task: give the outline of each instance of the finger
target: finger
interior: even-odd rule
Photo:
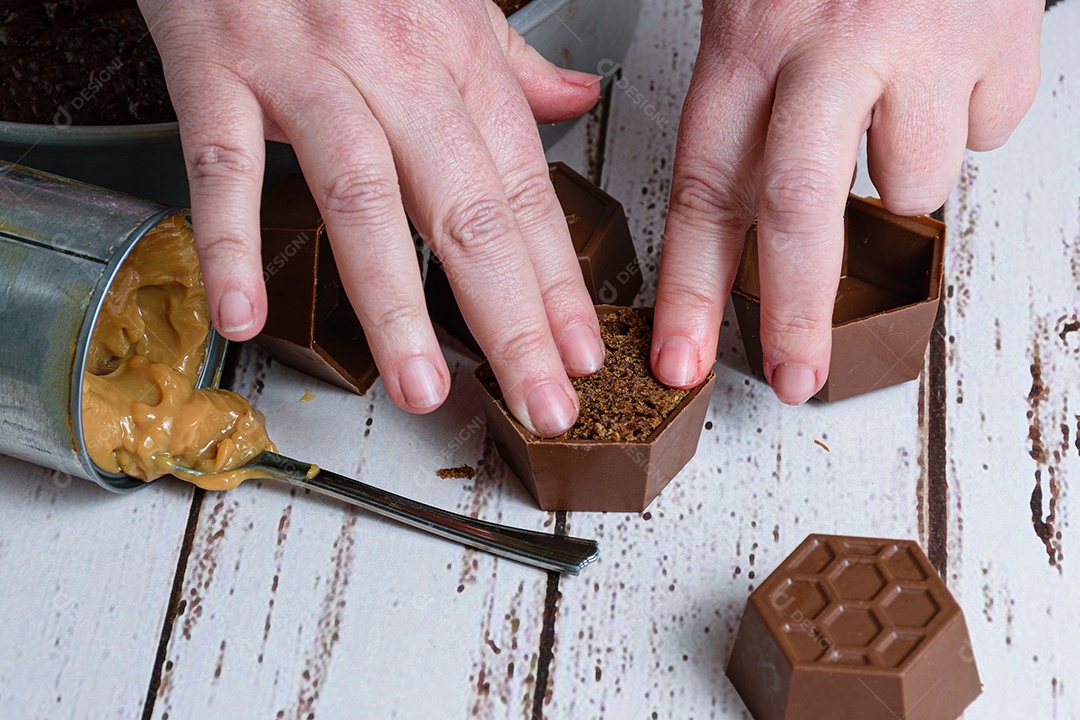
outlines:
[[[536,123],[553,123],[575,118],[589,111],[599,99],[601,76],[556,66],[545,58],[522,38],[520,34],[508,24],[504,13],[494,2],[487,2],[492,28],[519,88],[527,100]]]
[[[401,112],[413,105],[390,97],[371,98],[370,102],[391,143],[409,213],[444,265],[458,303],[474,337],[486,353],[499,380],[508,409],[534,434],[551,437],[568,430],[577,418],[578,398],[568,379],[550,331],[537,279],[531,268],[529,256],[487,146],[470,119],[449,74],[439,82],[428,82],[423,113]]]
[[[973,151],[989,151],[1004,145],[1032,105],[1037,95],[1040,79],[1040,72],[1037,62],[1013,72],[984,79],[977,83],[971,95],[968,115],[967,146]]]
[[[237,80],[208,72],[203,74],[190,64],[183,74],[176,73],[169,77],[169,88],[177,113],[189,183],[195,243],[198,247],[210,315],[219,332],[228,339],[239,341],[250,339],[260,331],[266,316],[266,298],[261,269],[259,215],[265,148],[262,132],[262,113],[256,98]]]
[[[588,293],[564,215],[551,183],[547,161],[526,101],[504,61],[493,56],[484,66],[485,81],[465,82],[464,102],[490,152],[517,226],[522,234],[543,299],[548,322],[568,373],[577,376],[588,375],[600,369],[604,359],[604,348],[593,303]]]
[[[401,408],[421,414],[441,406],[449,391],[450,376],[426,312],[420,274],[395,172],[392,153],[381,128],[353,86],[343,78],[308,99],[304,114],[276,118],[291,138],[312,193],[322,213],[342,283],[357,314],[388,394]]]
[[[1033,2],[1015,5],[1012,20],[1014,42],[995,58],[995,63],[988,73],[977,82],[971,96],[969,110],[968,147],[976,151],[992,150],[1004,144],[1019,124],[1037,96],[1040,80],[1040,30],[1044,17],[1043,6]]]
[[[886,93],[879,102],[869,131],[867,151],[870,175],[885,207],[898,215],[911,216],[929,213],[942,206],[954,187],[962,165],[968,132],[967,101],[970,92],[968,88],[959,93],[942,91],[936,88],[908,86],[906,90]]]
[[[669,386],[685,388],[701,383],[714,363],[718,333],[727,296],[740,260],[745,234],[756,213],[759,174],[772,89],[760,74],[738,60],[708,56],[701,50],[681,117],[670,204],[665,230],[658,283],[652,351],[652,368],[658,379]]]
[[[828,372],[831,343],[831,321],[843,255],[843,217],[851,174],[855,165],[865,117],[880,95],[881,85],[861,74],[836,72],[836,62],[807,60],[784,67],[778,77],[763,165],[758,227],[761,296],[761,336],[765,374],[781,401],[794,404],[806,401],[822,387]]]

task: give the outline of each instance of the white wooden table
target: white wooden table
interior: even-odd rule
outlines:
[[[225,494],[204,493],[174,480],[120,497],[9,458],[0,465],[0,718],[748,718],[722,671],[747,592],[811,531],[918,538],[965,609],[986,691],[967,718],[1080,718],[1080,594],[1069,484],[1080,478],[1080,193],[1080,0],[1064,0],[1046,14],[1043,88],[1030,116],[1003,150],[970,158],[946,213],[951,235],[946,271],[948,290],[921,381],[834,405],[782,406],[761,382],[748,378],[734,323],[725,324],[709,418],[696,458],[644,515],[540,513],[494,451],[468,378],[473,363],[448,352],[457,383],[445,408],[430,416],[414,417],[394,408],[378,384],[367,397],[354,397],[271,363],[254,348],[243,352],[232,387],[254,399],[282,450],[437,505],[500,522],[599,538],[604,557],[580,576],[560,578],[458,547],[341,505],[270,484],[251,483]],[[678,115],[694,57],[699,12],[694,1],[648,2],[621,75],[658,109],[651,118],[618,88],[550,153],[589,174],[625,202],[648,282],[637,302],[651,305]],[[480,469],[473,481],[438,479],[436,469],[466,462]]]

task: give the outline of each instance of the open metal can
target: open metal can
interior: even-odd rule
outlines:
[[[0,453],[93,481],[110,491],[121,492],[146,484],[129,476],[102,471],[90,457],[85,442],[82,407],[83,382],[91,336],[104,300],[119,269],[136,244],[161,221],[183,210],[0,161],[0,412]],[[226,343],[215,331],[211,336],[197,386],[216,387],[220,381]]]

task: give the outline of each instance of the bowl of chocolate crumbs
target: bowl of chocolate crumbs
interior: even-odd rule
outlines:
[[[0,66],[7,68],[7,80],[0,92],[0,159],[176,206],[189,206],[187,179],[176,116],[168,95],[161,59],[135,0],[5,0],[0,8]],[[534,48],[556,63],[587,72],[613,73],[632,38],[641,0],[497,0],[510,22]],[[270,142],[267,146],[265,180],[268,190],[283,176],[300,170],[290,145]],[[546,145],[565,132],[565,123],[540,129]]]

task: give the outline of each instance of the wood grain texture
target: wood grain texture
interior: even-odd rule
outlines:
[[[1080,4],[1066,1],[1047,15],[1043,40],[1043,86],[1031,113],[1005,147],[990,154],[970,156],[947,213],[953,239],[948,270],[948,476],[951,523],[949,558],[950,583],[965,608],[986,692],[967,715],[972,718],[1078,718],[1080,711],[1076,669],[1080,664],[1079,632],[1073,619],[1080,585],[1073,527],[1075,498],[1069,488],[1080,476],[1080,332],[1080,149],[1074,135],[1080,120],[1080,50],[1075,41],[1080,24]]]
[[[70,717],[139,718],[145,699],[191,499],[191,488],[178,482],[160,482],[125,495],[114,495],[87,481],[0,456],[0,587],[0,690],[0,718],[48,719]]]
[[[320,497],[269,483],[249,483],[230,493],[207,494],[183,585],[182,608],[170,638],[161,686],[152,717],[185,717],[194,707],[217,717],[337,717],[359,713],[365,717],[526,716],[531,707],[547,574],[475,552]],[[520,484],[512,478],[488,441],[469,376],[474,363],[450,357],[456,385],[446,407],[429,416],[412,416],[392,406],[378,383],[366,397],[353,396],[276,365],[251,348],[238,371],[238,388],[254,397],[282,451],[430,503],[494,521],[551,530],[552,515],[536,511]],[[437,469],[467,463],[479,471],[472,481],[438,478]],[[316,397],[302,402],[307,389]]]
[[[1080,147],[1077,142],[1080,0],[1067,0],[1049,11],[1044,40],[1044,87],[1031,114],[1004,150],[971,157],[946,215],[952,237],[936,370],[919,382],[830,406],[783,407],[764,384],[748,375],[731,313],[721,333],[717,384],[697,457],[644,515],[540,513],[492,449],[468,378],[473,363],[449,350],[456,385],[446,408],[428,417],[411,416],[393,407],[378,384],[366,399],[349,395],[271,363],[253,347],[244,351],[234,387],[257,401],[283,451],[440,506],[510,524],[599,538],[603,558],[579,577],[559,578],[470,551],[331,501],[267,483],[203,497],[188,528],[192,491],[180,482],[163,482],[123,498],[14,460],[0,458],[0,632],[0,718],[114,717],[297,718],[747,718],[722,673],[746,596],[810,531],[912,537],[935,547],[947,581],[965,609],[986,691],[966,718],[1080,718],[1074,670],[1080,662],[1073,608],[1080,586],[1074,567],[1071,486],[1080,470]],[[692,65],[700,16],[697,2],[645,2],[637,37],[602,105],[548,153],[591,176],[625,204],[647,280],[637,303],[651,305],[679,113]],[[435,470],[468,463],[480,471],[472,481],[439,479]],[[863,171],[855,191],[873,193]]]

